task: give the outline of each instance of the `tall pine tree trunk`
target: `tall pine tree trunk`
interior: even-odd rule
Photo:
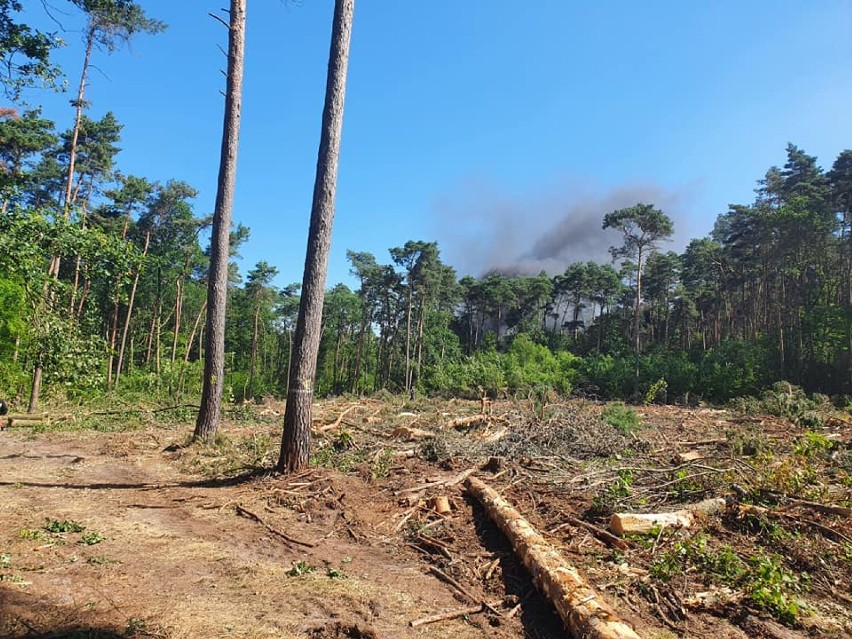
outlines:
[[[210,269],[208,281],[207,308],[205,339],[205,356],[202,395],[194,433],[196,439],[209,440],[214,437],[219,424],[224,383],[225,330],[231,221],[235,188],[241,112],[245,44],[246,0],[231,0],[227,80],[224,119],[217,192],[212,231]]]
[[[311,440],[311,413],[314,381],[321,331],[321,323],[333,218],[343,118],[346,81],[355,0],[335,0],[335,4],[325,100],[304,274],[286,407],[281,452],[277,467],[282,473],[303,470],[308,465]]]

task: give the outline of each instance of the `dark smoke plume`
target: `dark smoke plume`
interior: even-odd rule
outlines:
[[[623,186],[604,193],[595,193],[581,187],[570,187],[524,196],[510,196],[491,186],[479,183],[465,185],[462,194],[454,198],[446,198],[436,204],[439,227],[436,232],[445,259],[463,274],[481,275],[492,272],[499,272],[509,275],[547,273],[551,276],[563,272],[570,263],[581,261],[611,262],[608,247],[622,243],[618,232],[602,230],[603,217],[607,212],[641,203],[649,203],[662,210],[673,219],[675,227],[674,241],[661,244],[660,250],[682,251],[688,240],[690,231],[686,210],[694,190],[694,185],[678,191],[672,191],[653,186]]]

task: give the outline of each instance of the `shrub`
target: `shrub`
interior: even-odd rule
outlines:
[[[624,434],[629,434],[636,431],[642,427],[642,421],[640,416],[632,409],[622,403],[614,403],[606,406],[603,410],[602,416],[606,422]]]

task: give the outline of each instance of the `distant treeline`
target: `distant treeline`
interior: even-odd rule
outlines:
[[[437,243],[412,241],[391,250],[387,264],[368,253],[348,252],[357,290],[338,284],[326,296],[317,387],[319,393],[423,392],[467,395],[544,390],[577,391],[608,398],[726,399],[756,392],[782,378],[828,395],[852,392],[852,151],[843,151],[828,172],[802,150],[790,144],[784,166],[767,170],[752,204],[734,205],[719,217],[710,237],[693,240],[682,254],[658,250],[673,230],[671,220],[650,203],[601,214],[601,225],[621,232],[610,264],[576,263],[557,275],[460,277],[441,260]],[[198,235],[210,222],[193,211],[194,188],[178,180],[160,184],[120,171],[115,162],[122,127],[111,113],[98,120],[81,118],[70,199],[66,202],[71,131],[60,132],[36,110],[0,120],[0,390],[25,401],[37,371],[50,393],[97,394],[111,388],[189,396],[199,392],[208,257]],[[298,285],[275,287],[276,268],[260,261],[242,281],[234,268],[227,325],[227,381],[231,399],[284,394],[298,299]],[[231,237],[234,253],[249,234],[248,229],[238,226]]]

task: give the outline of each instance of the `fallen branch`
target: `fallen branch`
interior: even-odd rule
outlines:
[[[563,556],[555,549],[499,494],[480,480],[470,476],[466,482],[467,488],[481,503],[491,518],[509,539],[513,547],[532,576],[535,583],[552,602],[567,628],[574,636],[589,639],[639,639],[639,635],[629,626],[620,620],[612,608],[605,603],[573,566],[567,563]]]
[[[844,534],[818,522],[791,514],[782,510],[768,508],[740,503],[734,507],[739,517],[743,517],[749,515],[789,520],[812,527],[822,532],[824,536],[837,542],[844,542],[852,545],[852,538]]]
[[[149,413],[154,414],[178,409],[187,408],[198,410],[200,407],[194,404],[181,404],[153,409],[145,408],[128,408],[104,411],[96,411],[88,413],[84,416],[104,416],[121,415],[129,413]]]
[[[396,524],[394,528],[394,532],[399,532],[403,528],[406,523],[411,517],[420,507],[420,500],[418,499],[416,503],[404,513],[400,521]]]
[[[412,487],[400,490],[395,494],[402,494],[421,491],[441,486],[446,487],[453,487],[465,481],[472,473],[476,471],[476,468],[470,468],[454,476],[446,479],[433,482],[429,482]]]
[[[412,627],[416,627],[446,620],[449,620],[464,616],[483,612],[486,608],[482,604],[433,615],[410,621],[409,624]]]
[[[779,511],[785,511],[798,508],[815,511],[824,514],[832,515],[849,518],[852,517],[852,508],[823,504],[816,502],[801,500],[796,500],[791,503],[785,505],[777,509]]]
[[[240,505],[236,505],[236,512],[240,515],[253,520],[259,523],[267,529],[271,533],[281,538],[290,543],[312,548],[316,546],[316,543],[304,541],[293,537],[279,530],[274,528],[263,520],[261,517]]]
[[[628,543],[605,530],[595,526],[590,523],[569,515],[562,515],[567,523],[558,526],[550,531],[552,533],[571,525],[575,527],[580,527],[584,528],[606,543],[625,551],[631,549]]]
[[[334,421],[328,424],[322,426],[316,429],[319,433],[323,433],[328,432],[334,430],[340,426],[345,416],[352,411],[357,408],[359,408],[360,404],[354,404],[349,407],[343,411]]]
[[[453,587],[461,594],[470,600],[475,602],[479,602],[480,605],[500,617],[501,613],[493,606],[484,601],[481,601],[461,585],[459,582],[448,575],[435,566],[430,566],[429,571]]]
[[[672,512],[658,513],[617,513],[612,515],[610,521],[610,529],[618,535],[623,536],[627,534],[646,533],[656,529],[661,529],[674,526],[689,528],[693,523],[696,517],[701,514],[710,514],[719,512],[725,508],[725,500],[721,498],[714,498],[691,505],[687,508]]]

